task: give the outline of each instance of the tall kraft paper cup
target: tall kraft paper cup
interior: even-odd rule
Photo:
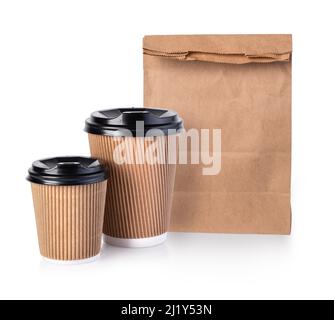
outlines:
[[[36,161],[31,168],[27,179],[31,182],[40,250],[42,256],[48,261],[60,264],[77,264],[95,261],[100,254],[108,173],[97,159],[78,157],[60,157]]]
[[[169,226],[176,169],[176,145],[178,133],[183,129],[183,122],[175,112],[163,109],[114,109],[95,112],[86,122],[85,131],[89,133],[89,141],[92,156],[101,160],[109,170],[111,178],[108,185],[103,233],[105,242],[110,245],[133,248],[148,247],[160,244],[166,240]]]

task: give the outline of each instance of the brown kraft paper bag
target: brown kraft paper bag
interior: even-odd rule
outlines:
[[[222,169],[218,175],[203,175],[203,165],[179,165],[177,171],[172,218],[170,230],[178,232],[246,233],[255,234],[291,234],[290,182],[291,178],[291,73],[292,35],[225,35],[193,36],[145,36],[144,41],[144,106],[149,107],[164,107],[176,110],[184,120],[186,129],[222,129],[221,151]]]

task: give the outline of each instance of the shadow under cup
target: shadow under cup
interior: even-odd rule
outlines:
[[[169,227],[176,169],[176,159],[178,134],[183,128],[183,122],[174,111],[160,109],[136,109],[115,109],[96,112],[87,120],[85,129],[88,133],[91,152],[92,156],[97,158],[108,168],[111,178],[108,183],[106,206],[103,231],[106,244],[124,247],[146,247],[158,245],[166,240]]]

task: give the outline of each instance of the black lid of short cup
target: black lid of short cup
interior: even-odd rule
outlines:
[[[116,109],[104,110],[92,113],[90,118],[86,120],[85,131],[92,134],[103,135],[118,137],[127,136],[142,137],[147,135],[152,136],[169,135],[178,134],[183,128],[183,121],[175,111],[164,109],[142,108],[120,108]]]
[[[94,184],[108,179],[108,174],[105,168],[97,159],[85,157],[78,157],[58,157],[39,160],[34,162],[29,170],[29,174],[27,180],[33,183],[58,186]]]

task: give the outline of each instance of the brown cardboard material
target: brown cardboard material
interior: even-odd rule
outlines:
[[[100,253],[101,245],[105,201],[106,195],[107,181],[94,184],[71,186],[52,186],[32,183],[32,189],[35,211],[38,235],[41,254],[43,257],[54,260],[61,260],[65,261],[82,260],[94,257]]]
[[[171,231],[194,232],[273,234],[291,234],[290,180],[291,174],[291,71],[292,39],[291,35],[213,35],[211,36],[148,36],[144,38],[144,106],[149,107],[164,107],[176,110],[184,120],[186,128],[209,129],[222,128],[222,157],[223,169],[218,176],[202,176],[202,165],[179,165],[176,181],[172,214]]]
[[[103,233],[113,238],[130,239],[139,239],[159,236],[167,232],[169,227],[176,166],[175,164],[125,164],[119,165],[114,160],[114,151],[120,143],[124,143],[129,151],[133,147],[137,151],[137,144],[143,144],[145,152],[151,143],[144,138],[135,137],[137,138],[127,137],[117,138],[108,136],[89,134],[89,139],[92,156],[98,158],[109,170],[111,178],[108,183],[108,188]],[[166,148],[166,156],[169,151],[169,137],[154,137],[159,148]]]

